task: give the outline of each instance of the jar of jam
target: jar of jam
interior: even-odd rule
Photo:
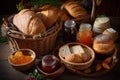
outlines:
[[[58,59],[53,55],[47,55],[43,57],[42,60],[42,70],[45,72],[49,73],[53,72],[58,69]]]
[[[92,40],[92,33],[91,28],[92,28],[91,24],[86,23],[82,23],[84,24],[81,24],[79,29],[78,36],[78,42],[84,44],[88,46],[91,46]]]
[[[76,40],[77,29],[76,28],[76,24],[74,20],[68,20],[64,22],[63,35],[63,41],[66,43],[71,42],[75,42]]]

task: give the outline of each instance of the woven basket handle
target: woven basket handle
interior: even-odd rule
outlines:
[[[91,17],[91,21],[94,21],[95,17],[95,9],[96,5],[95,0],[92,0],[92,6]]]

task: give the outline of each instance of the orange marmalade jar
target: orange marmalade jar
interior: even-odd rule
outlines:
[[[88,46],[91,46],[92,40],[92,33],[91,28],[92,28],[91,24],[86,23],[82,23],[84,24],[81,24],[79,30],[78,35],[77,39],[78,37],[78,42],[84,44]]]

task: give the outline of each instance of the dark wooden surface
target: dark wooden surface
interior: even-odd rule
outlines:
[[[11,53],[11,51],[7,43],[0,43],[0,80],[26,80],[27,76],[28,75],[22,72],[18,71],[17,71],[9,64],[7,59],[9,54]],[[57,78],[55,79],[58,80],[113,80],[115,79],[120,80],[119,73],[120,75],[120,60],[117,65],[115,66],[113,70],[112,70],[108,73],[104,75],[98,77],[92,78],[84,77],[80,75],[77,75],[72,73],[67,70],[60,76]],[[112,17],[111,20],[111,27],[112,27],[118,31],[119,33],[120,36],[120,27],[119,29],[120,25],[120,18],[116,17]],[[120,51],[120,38],[118,38],[116,42],[116,43],[118,50],[118,58],[120,59],[120,53],[119,55]]]

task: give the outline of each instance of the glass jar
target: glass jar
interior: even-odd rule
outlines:
[[[92,33],[91,28],[92,28],[91,24],[86,23],[82,23],[84,24],[81,24],[79,29],[78,36],[78,42],[84,44],[88,46],[91,46],[92,40]]]
[[[48,73],[54,72],[58,67],[58,62],[57,58],[53,55],[47,55],[43,57],[42,60],[42,67],[43,71],[47,72]]]
[[[76,26],[76,24],[74,20],[67,20],[67,22],[66,20],[64,24],[63,35],[63,41],[67,43],[70,42],[75,42],[76,40],[76,38],[77,30],[75,26]]]

